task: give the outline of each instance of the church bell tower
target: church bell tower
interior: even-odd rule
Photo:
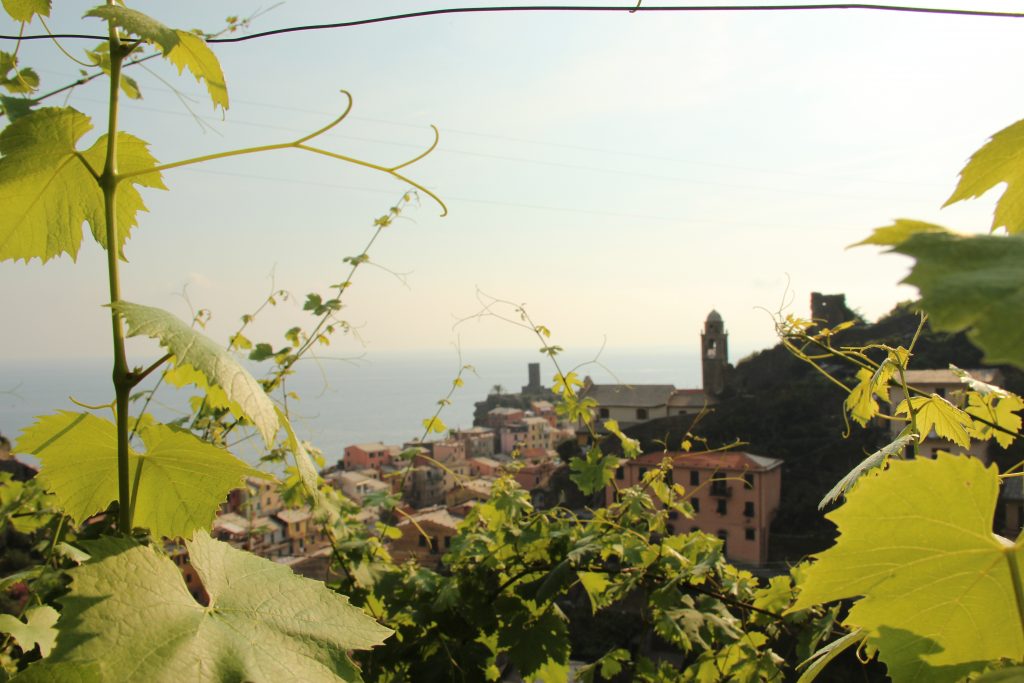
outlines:
[[[707,396],[712,397],[720,396],[725,387],[725,377],[728,364],[728,335],[724,327],[724,322],[721,316],[716,310],[712,310],[707,316],[701,336],[702,370],[703,390]]]

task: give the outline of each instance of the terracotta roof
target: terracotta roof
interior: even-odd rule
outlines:
[[[627,385],[621,384],[599,385],[595,384],[582,392],[585,397],[594,399],[602,406],[611,407],[615,406],[624,407],[652,407],[666,405],[670,396],[675,390],[674,385]]]
[[[703,469],[727,471],[767,471],[783,465],[783,460],[737,451],[729,451],[714,453],[690,453],[672,452],[666,453],[660,452],[645,454],[638,457],[637,461],[646,465],[659,465],[664,458],[669,456],[673,457],[676,466],[688,466],[698,469]]]

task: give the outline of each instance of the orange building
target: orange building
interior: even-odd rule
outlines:
[[[672,458],[672,467],[666,481],[683,486],[696,513],[693,519],[685,519],[673,511],[669,516],[668,528],[672,534],[699,530],[716,536],[723,541],[725,554],[730,560],[755,565],[764,565],[768,557],[770,524],[778,509],[781,490],[781,460],[735,451],[693,454],[677,452],[644,454],[635,460],[624,460],[616,474],[616,485],[621,488],[637,485],[647,472],[658,468],[665,458]],[[609,504],[614,500],[614,487],[608,487],[605,500]]]

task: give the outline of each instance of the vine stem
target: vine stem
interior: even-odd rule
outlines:
[[[111,21],[108,28],[111,63],[106,157],[103,170],[98,181],[104,197],[105,226],[108,278],[110,304],[121,301],[119,274],[119,259],[120,251],[116,223],[117,216],[116,199],[118,181],[117,168],[117,140],[119,91],[123,61],[129,53],[122,47],[117,27]],[[129,399],[132,382],[126,356],[123,323],[118,313],[112,309],[111,316],[114,358],[112,377],[115,393],[116,412],[118,491],[118,529],[123,534],[130,533],[132,526],[130,502],[129,459]],[[107,0],[107,5],[112,5],[114,0]]]

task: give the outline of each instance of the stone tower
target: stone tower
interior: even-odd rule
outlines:
[[[725,388],[725,378],[728,365],[728,335],[725,330],[723,318],[716,310],[712,310],[707,316],[701,336],[702,369],[703,389],[707,396],[719,396]]]

